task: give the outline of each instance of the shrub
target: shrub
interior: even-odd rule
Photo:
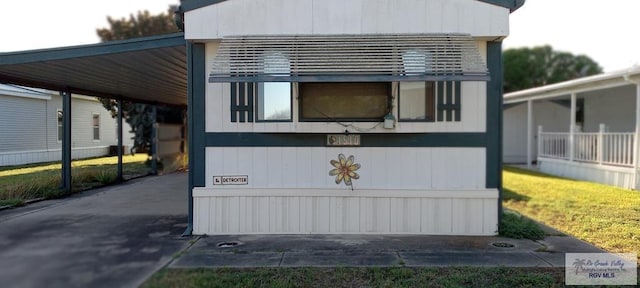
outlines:
[[[518,214],[511,212],[502,213],[504,214],[500,223],[499,234],[501,236],[518,239],[524,239],[539,240],[544,238],[545,232],[533,221]]]
[[[94,176],[95,180],[99,182],[104,185],[107,185],[113,183],[117,180],[117,172],[112,171],[108,170],[103,170],[98,173],[98,174]]]

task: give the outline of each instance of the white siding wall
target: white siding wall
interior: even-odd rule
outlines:
[[[22,97],[0,95],[0,152],[46,149],[45,137],[47,131],[44,123],[46,123],[46,112],[47,100]]]
[[[503,162],[508,163],[525,163],[527,158],[526,144],[527,122],[527,103],[523,103],[515,106],[511,106],[503,110]]]
[[[4,152],[0,153],[0,166],[7,166],[27,164],[32,163],[49,162],[60,161],[62,157],[61,149],[50,149],[48,150],[32,150],[26,151]],[[75,148],[72,149],[72,159],[78,159],[96,157],[107,155],[109,152],[108,146],[93,146],[95,147]]]
[[[598,132],[600,123],[607,125],[610,132],[631,132],[635,131],[635,121],[636,89],[635,85],[629,85],[621,87],[579,94],[584,99],[584,132]]]
[[[269,0],[233,0],[219,3],[187,12],[185,16],[185,38],[209,40],[231,35],[300,34],[310,35],[315,34],[435,33],[467,33],[479,37],[503,37],[509,34],[508,27],[509,9],[473,0]]]
[[[535,132],[538,126],[543,126],[543,131],[548,132],[568,132],[571,120],[570,108],[550,101],[543,101],[539,102],[534,102],[533,111],[534,114]],[[526,109],[524,115],[526,119]]]
[[[449,191],[427,195],[412,194],[405,191],[385,191],[388,197],[368,191],[359,194],[341,193],[328,194],[321,192],[298,191],[294,194],[282,195],[275,193],[266,193],[262,195],[247,193],[212,193],[208,188],[195,188],[194,193],[194,234],[323,234],[340,233],[369,234],[425,234],[458,235],[495,235],[497,231],[497,191],[474,191],[470,193]]]
[[[214,189],[279,188],[305,188],[339,190],[351,190],[343,184],[336,185],[334,176],[329,176],[329,171],[334,168],[329,161],[338,159],[338,154],[353,155],[361,167],[357,172],[361,177],[353,182],[354,189],[396,189],[439,190],[472,190],[485,188],[486,162],[484,148],[388,148],[370,147],[348,148],[326,147],[208,147],[206,151],[206,187]],[[249,175],[249,184],[241,186],[213,186],[213,176],[223,176],[226,175]]]
[[[527,104],[523,103],[518,105],[510,107],[504,110],[503,119],[503,161],[506,163],[526,163],[527,155],[527,134]],[[533,104],[533,133],[537,134],[538,125],[542,125],[545,132],[568,132],[570,120],[570,109],[564,106],[548,101],[535,101]],[[532,138],[532,156],[535,160],[537,156],[537,135]]]
[[[485,148],[395,148],[259,147],[208,147],[206,151],[206,187],[194,188],[194,234],[244,234],[329,233],[487,235],[494,235],[497,229],[498,190],[485,188]],[[333,168],[329,162],[340,154],[355,156],[355,162],[362,166],[356,172],[361,176],[352,182],[354,190],[342,183],[338,186],[328,172]],[[226,186],[213,185],[213,176],[239,176],[248,176],[248,185]]]
[[[51,94],[50,100],[30,98],[18,96],[0,95],[0,153],[0,166],[56,161],[61,160],[61,144],[58,140],[57,111],[62,109],[62,99],[59,95]],[[75,159],[102,156],[108,154],[108,146],[117,144],[117,124],[108,111],[104,109],[101,103],[92,98],[80,96],[72,98],[72,157]],[[92,114],[100,113],[100,140],[93,140]],[[131,148],[132,143],[129,125],[125,123],[123,137],[123,144]]]

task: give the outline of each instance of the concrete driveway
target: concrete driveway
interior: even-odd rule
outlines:
[[[137,287],[156,271],[165,266],[172,268],[221,267],[288,267],[311,266],[315,267],[354,266],[501,266],[524,267],[564,267],[564,254],[569,252],[598,253],[603,251],[575,238],[566,236],[550,236],[541,241],[521,240],[492,237],[369,235],[236,235],[200,237],[180,237],[187,224],[187,173],[178,173],[134,180],[125,184],[83,193],[66,199],[40,202],[22,208],[0,211],[0,287]],[[513,244],[507,246],[493,244]]]
[[[161,176],[147,177],[130,181],[124,184],[82,193],[66,199],[39,202],[22,208],[0,211],[0,287],[136,287],[157,270],[170,262],[177,253],[189,245],[190,238],[182,238],[181,233],[186,229],[187,215],[187,173],[178,173]]]

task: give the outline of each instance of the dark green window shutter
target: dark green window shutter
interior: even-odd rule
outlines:
[[[247,83],[242,82],[242,83],[231,83],[231,122],[253,122],[253,112],[255,89],[255,83]]]
[[[450,122],[454,121],[458,122],[461,121],[461,85],[460,81],[445,81],[441,82],[437,82],[437,87],[436,92],[438,105],[437,108],[437,122]]]

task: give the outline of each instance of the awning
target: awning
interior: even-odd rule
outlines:
[[[183,33],[168,34],[86,45],[4,53],[0,53],[0,83],[10,83],[19,85],[100,97],[119,98],[144,103],[153,103],[182,106],[187,104],[187,69],[186,44]]]
[[[489,81],[489,72],[473,38],[466,34],[416,34],[412,35],[342,35],[276,36],[237,36],[223,38],[213,61],[209,82],[265,82],[269,81],[312,82],[324,81],[335,82],[368,81],[432,81],[449,81],[453,80],[470,81]]]

